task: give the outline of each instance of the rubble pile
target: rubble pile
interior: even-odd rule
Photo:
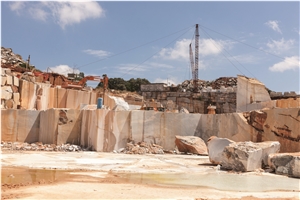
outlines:
[[[1,67],[4,68],[10,68],[12,71],[22,73],[30,70],[35,67],[33,66],[29,66],[29,69],[26,69],[28,62],[23,60],[21,56],[21,55],[13,53],[12,49],[10,48],[1,47]]]
[[[31,144],[27,143],[15,142],[6,142],[2,141],[1,144],[1,150],[10,150],[29,151],[57,151],[68,152],[83,151],[83,150],[80,146],[71,144],[63,144],[59,145],[51,144],[44,144],[40,142],[32,143]]]
[[[17,67],[18,66],[21,64],[25,64],[26,63],[19,54],[14,54],[11,48],[9,48],[1,47],[1,66]]]
[[[118,151],[118,153],[133,154],[164,154],[164,152],[163,147],[160,146],[156,144],[149,144],[145,142],[141,142],[135,143],[134,141],[130,141],[132,142],[127,143],[126,148],[123,148]]]
[[[198,83],[198,90],[201,90],[207,88],[215,89],[215,90],[223,88],[236,87],[237,85],[237,78],[235,77],[221,77],[215,80],[211,81],[198,80],[197,85]],[[183,83],[178,86],[179,90],[182,91],[193,91],[194,89],[194,84],[193,80],[185,80]]]

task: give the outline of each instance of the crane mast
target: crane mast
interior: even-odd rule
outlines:
[[[198,66],[199,62],[198,58],[199,52],[199,37],[198,24],[196,24],[195,37],[195,60],[194,60],[192,48],[191,43],[189,46],[189,50],[191,66],[192,76],[194,88],[194,92],[197,92],[198,90]]]
[[[198,62],[199,48],[199,37],[198,24],[196,24],[195,37],[195,79],[193,79],[197,81],[198,79],[198,68],[199,60]]]
[[[189,47],[190,60],[191,64],[192,78],[194,81],[195,77],[195,70],[194,59],[193,55],[192,46],[191,45],[193,44],[190,44]]]

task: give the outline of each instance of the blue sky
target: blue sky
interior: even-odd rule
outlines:
[[[240,74],[256,78],[264,83],[269,89],[280,92],[289,91],[299,92],[299,38],[300,34],[299,25],[299,2],[208,2],[197,1],[185,2],[170,1],[164,2],[155,1],[149,2],[116,2],[112,1],[98,2],[51,2],[47,1],[39,2],[34,1],[12,2],[1,2],[1,46],[13,49],[14,53],[20,54],[25,61],[30,54],[31,64],[44,71],[49,68],[56,72],[65,73],[79,70],[88,75],[99,75],[106,74],[111,78],[120,77],[126,80],[133,78],[145,78],[152,82],[167,82],[177,84],[191,78],[189,54],[189,44],[194,42],[195,24],[199,24],[199,80],[212,80],[226,76],[231,76],[235,77]],[[88,82],[92,86],[96,83]]]

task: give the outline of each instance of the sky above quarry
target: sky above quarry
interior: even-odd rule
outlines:
[[[189,45],[191,42],[195,54],[195,24],[199,24],[199,79],[211,81],[221,77],[235,77],[239,74],[258,79],[270,89],[277,92],[292,91],[299,93],[299,78],[300,74],[299,53],[299,2],[209,2],[195,1],[185,2],[169,1],[161,2],[157,1],[147,2],[140,1],[120,2],[109,1],[97,2],[24,1],[18,2],[1,2],[1,46],[12,49],[14,53],[21,55],[24,61],[30,56],[30,61],[35,67],[44,71],[50,70],[64,74],[81,71],[86,75],[96,75],[101,76],[106,73],[110,79],[120,77],[126,80],[133,78],[145,78],[152,82],[163,82],[171,84],[178,84],[192,77],[189,53]],[[88,82],[90,86],[95,86],[96,82]]]

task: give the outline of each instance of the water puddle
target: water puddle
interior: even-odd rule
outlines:
[[[123,180],[132,183],[149,184],[162,185],[184,187],[205,187],[225,191],[250,192],[256,192],[279,191],[290,191],[295,192],[300,191],[300,180],[283,176],[271,175],[240,174],[220,173],[186,174],[121,174],[117,173],[118,177]]]
[[[2,167],[1,174],[1,183],[4,184],[28,184],[44,182],[53,182],[67,179],[69,175],[68,176],[68,171],[59,170],[41,169],[20,168],[5,167]]]
[[[300,179],[290,178],[285,176],[260,174],[260,175],[245,173],[240,174],[211,172],[209,173],[170,173],[166,174],[156,173],[136,173],[102,172],[96,171],[64,170],[38,169],[7,167],[2,167],[1,176],[1,180],[2,184],[23,184],[46,183],[52,183],[60,181],[68,181],[72,182],[79,181],[84,181],[100,183],[100,180],[109,182],[114,181],[117,183],[131,183],[136,184],[159,185],[175,187],[201,187],[210,188],[223,191],[250,192],[284,191],[296,192],[300,192]]]

